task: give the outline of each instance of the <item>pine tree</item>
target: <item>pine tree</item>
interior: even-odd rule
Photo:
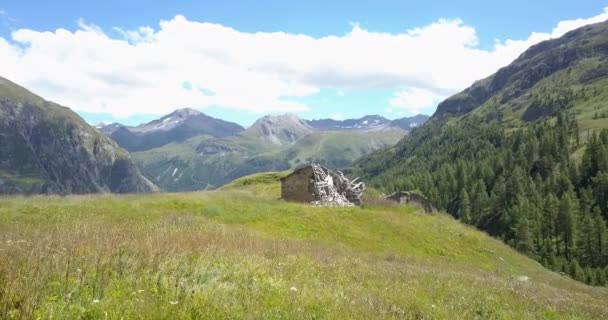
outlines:
[[[597,280],[595,270],[589,267],[585,267],[587,268],[584,268],[584,282],[590,285],[595,285],[597,284]]]
[[[564,249],[564,253],[567,259],[571,259],[573,257],[573,253],[575,249],[576,221],[576,214],[577,210],[575,202],[570,192],[567,192],[561,199],[558,214],[558,225],[562,244]]]
[[[584,265],[588,266],[595,265],[596,261],[596,257],[594,241],[594,228],[593,223],[594,221],[591,217],[591,212],[582,212],[582,216],[580,222],[580,233],[578,237],[579,261]]]
[[[481,221],[485,221],[489,215],[489,199],[486,188],[484,180],[478,180],[474,186],[473,192],[471,200],[471,213],[473,221],[477,224]]]
[[[593,188],[595,197],[597,200],[597,204],[602,212],[605,218],[608,219],[608,172],[599,172],[596,177],[592,178],[593,184]],[[608,156],[605,161],[608,162]]]
[[[520,251],[527,254],[533,254],[534,252],[533,236],[528,219],[525,214],[525,212],[520,211],[516,214],[519,215],[517,224],[514,231],[515,237],[515,247]],[[525,206],[523,207],[517,206],[517,210],[525,210]]]
[[[557,247],[553,249],[552,244],[557,245],[557,242],[553,240],[558,236],[557,225],[557,214],[559,203],[556,197],[551,193],[549,193],[546,198],[544,203],[543,212],[543,216],[542,235],[545,242],[545,247],[548,252],[557,252],[558,248]]]
[[[475,222],[472,221],[471,214],[471,208],[470,203],[469,196],[466,190],[462,188],[460,199],[460,219],[465,223],[471,224]]]
[[[568,271],[571,277],[579,281],[584,282],[585,280],[585,273],[584,271],[578,262],[574,259],[570,262],[569,266]]]
[[[608,265],[608,233],[607,229],[606,222],[601,216],[599,208],[595,208],[592,212],[593,212],[593,223],[594,227],[593,231],[594,245],[594,252],[597,256],[596,261],[596,265],[599,266]]]
[[[605,273],[604,275],[604,270],[600,269],[602,268],[597,268],[596,270],[595,268],[597,283],[597,285],[601,286],[605,286],[607,283],[607,279]]]

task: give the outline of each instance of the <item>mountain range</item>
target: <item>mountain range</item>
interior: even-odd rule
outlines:
[[[99,130],[114,140],[122,147],[131,152],[143,151],[155,148],[169,143],[180,142],[199,135],[207,135],[217,138],[223,138],[242,134],[255,137],[261,137],[277,145],[288,145],[296,142],[305,135],[315,132],[339,131],[362,132],[401,129],[406,132],[425,123],[429,117],[425,115],[419,115],[392,120],[376,115],[370,115],[355,119],[338,120],[330,119],[304,120],[294,114],[290,114],[262,117],[247,129],[235,123],[213,118],[191,108],[178,109],[173,112],[153,121],[132,127],[116,123],[107,124],[101,123],[94,126]]]
[[[329,119],[305,120],[293,114],[263,116],[247,128],[219,119],[212,118],[194,109],[180,109],[151,122],[134,127],[130,127],[115,123],[96,127],[124,148],[132,152],[133,157],[147,176],[164,190],[173,191],[183,191],[215,188],[242,176],[258,172],[287,170],[309,162],[319,162],[333,168],[349,166],[354,160],[373,151],[393,145],[412,129],[424,123],[429,117],[422,115],[392,121],[380,116],[368,116],[358,119],[336,120]]]

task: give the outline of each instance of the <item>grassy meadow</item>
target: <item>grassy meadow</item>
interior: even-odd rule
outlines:
[[[424,215],[412,207],[369,205],[358,208],[320,208],[280,201],[278,179],[285,173],[256,175],[238,180],[217,191],[181,194],[10,197],[0,198],[0,319],[580,319],[608,319],[608,289],[590,287],[545,269],[537,263],[493,239],[442,214]]]

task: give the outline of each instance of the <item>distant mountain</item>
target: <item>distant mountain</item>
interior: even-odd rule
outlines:
[[[69,109],[43,99],[4,78],[0,78],[0,193],[57,193],[61,194],[78,193],[112,192],[123,193],[152,191],[158,189],[141,174],[126,152],[105,136],[90,126],[82,119]]]
[[[277,145],[285,145],[292,144],[304,136],[314,131],[314,129],[304,120],[300,119],[297,115],[291,114],[284,114],[286,115],[270,116],[271,115],[265,116],[258,120],[250,127],[246,130],[245,134],[249,136],[259,137],[269,141]]]
[[[390,125],[391,121],[383,117],[376,115],[370,115],[357,119],[351,119],[343,120],[327,119],[311,120],[306,122],[317,131],[337,131],[370,130],[375,130],[382,129]]]
[[[225,125],[231,123],[208,117],[193,109],[180,109],[157,120],[135,127],[129,127],[116,123],[98,126],[99,130],[107,134],[127,150],[131,150],[134,158],[148,177],[165,190],[174,191],[213,189],[241,176],[264,171],[282,171],[310,162],[318,162],[332,168],[348,167],[354,160],[373,151],[392,146],[413,128],[424,123],[429,117],[420,115],[415,117],[391,120],[375,115],[341,121],[332,119],[304,120],[293,114],[268,115],[261,118],[248,128],[228,126],[228,130],[210,131],[208,122]],[[196,126],[189,126],[197,129],[178,136],[174,132],[183,133],[183,125],[191,123],[197,118]],[[200,119],[207,119],[207,125],[201,125]]]
[[[244,131],[244,128],[235,123],[213,118],[193,109],[186,108],[184,109],[179,109],[169,114],[151,122],[134,127],[129,127],[116,123],[101,127],[99,130],[108,135],[121,146],[131,152],[148,150],[154,148],[159,147],[172,142],[181,142],[198,135],[204,134],[219,138],[231,136],[235,135]]]
[[[430,116],[420,114],[419,115],[392,120],[390,124],[391,127],[398,127],[405,130],[409,131],[413,129],[414,128],[419,127],[426,123],[428,121],[429,117]]]
[[[358,131],[381,130],[393,127],[398,127],[404,130],[408,131],[415,127],[422,125],[427,121],[429,117],[425,115],[419,115],[393,120],[392,121],[379,115],[370,115],[357,119],[338,120],[330,119],[323,119],[306,121],[307,124],[317,131]]]
[[[108,124],[102,123],[95,125],[96,130],[97,129],[106,135],[110,135],[117,130],[126,126],[123,125],[115,122],[115,123]]]

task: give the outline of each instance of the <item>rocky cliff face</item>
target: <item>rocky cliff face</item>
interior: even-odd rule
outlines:
[[[92,127],[69,109],[47,101],[5,79],[0,78],[0,193],[55,193],[59,194],[109,192],[125,193],[148,192],[158,189],[144,177],[130,159],[127,152],[118,147],[115,143]]]

